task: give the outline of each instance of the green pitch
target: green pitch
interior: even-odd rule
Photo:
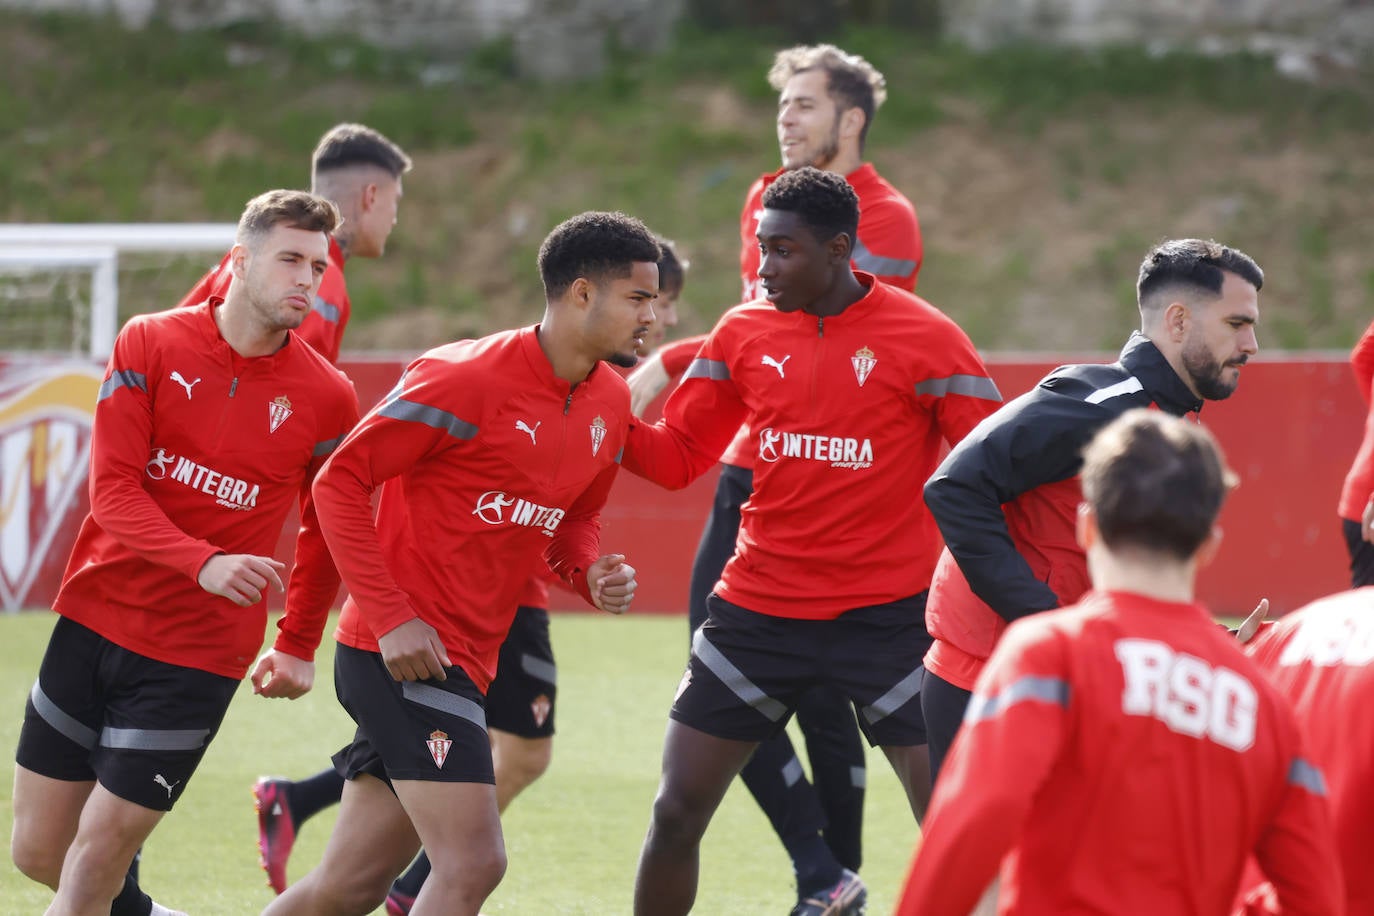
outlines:
[[[688,649],[683,617],[555,615],[552,626],[560,673],[554,758],[549,773],[513,802],[503,821],[510,865],[504,880],[483,910],[489,914],[630,914],[636,862],[657,781],[666,713],[681,675]],[[308,775],[321,769],[352,733],[352,723],[333,698],[331,641],[318,659],[316,691],[296,702],[255,698],[245,681],[220,733],[175,811],[165,819],[144,850],[143,885],[157,901],[199,916],[258,913],[272,897],[257,863],[256,825],[249,788],[258,774]],[[768,823],[738,782],[716,816],[704,842],[697,913],[782,914],[795,902],[789,864]],[[870,887],[870,914],[890,913],[917,832],[898,782],[880,752],[870,751],[863,874]],[[46,613],[0,616],[0,740],[7,762],[0,783],[0,825],[8,838],[12,816],[12,757],[27,696],[55,617]],[[39,913],[47,906],[52,894],[18,874],[6,855],[0,870],[0,908],[9,913]],[[307,823],[292,854],[290,876],[294,881],[318,860],[334,816],[332,809]]]

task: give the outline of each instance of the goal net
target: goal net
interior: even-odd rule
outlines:
[[[108,355],[119,327],[133,314],[172,307],[233,242],[234,224],[91,224],[81,225],[11,224],[0,226],[0,352],[7,356],[84,355],[103,361]]]

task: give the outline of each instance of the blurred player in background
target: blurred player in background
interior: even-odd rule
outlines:
[[[757,230],[764,192],[779,176],[806,165],[844,176],[859,198],[860,218],[851,253],[853,266],[899,288],[913,291],[924,252],[914,205],[863,160],[863,147],[877,111],[886,99],[885,77],[864,59],[829,45],[791,47],[778,53],[767,78],[779,95],[776,129],[782,167],[756,180],[748,191],[740,218],[742,302],[762,298]],[[741,776],[789,853],[799,891],[794,916],[824,913],[830,896],[856,895],[863,886],[857,874],[862,860],[862,819],[867,760],[850,703],[838,690],[819,686],[799,699],[796,713],[816,783],[808,781],[789,737],[781,732],[760,744]],[[743,426],[724,452],[714,500],[697,549],[689,592],[689,628],[693,634],[707,618],[706,601],[735,549],[742,508],[752,492],[757,446],[748,428]],[[705,339],[704,335],[663,347],[630,377],[632,399],[637,416],[690,362]]]
[[[1117,363],[1072,365],[1055,369],[1031,391],[1007,404],[953,449],[924,488],[925,499],[946,542],[932,584],[926,622],[935,641],[927,657],[922,702],[929,735],[932,768],[935,778],[963,718],[975,680],[1007,624],[1021,617],[1074,602],[1090,587],[1086,558],[1074,535],[1082,448],[1104,425],[1130,408],[1150,406],[1176,416],[1200,412],[1204,401],[1228,398],[1238,385],[1241,369],[1257,351],[1258,296],[1264,274],[1248,255],[1210,240],[1167,240],[1148,251],[1138,273],[1137,296],[1142,328],[1130,336]]]
[[[1374,871],[1368,866],[1374,846],[1374,722],[1368,714],[1374,699],[1374,588],[1364,587],[1320,599],[1265,627],[1245,649],[1295,709],[1306,753],[1324,775],[1344,877],[1347,914],[1374,913]],[[1283,914],[1273,885],[1247,889],[1249,914]]]
[[[1369,408],[1361,445],[1344,481],[1338,507],[1349,555],[1352,587],[1374,586],[1374,323],[1370,324],[1352,351],[1351,365],[1359,393]]]
[[[378,132],[361,124],[344,123],[332,127],[320,140],[312,156],[311,179],[312,192],[334,202],[343,220],[331,235],[328,268],[313,301],[311,310],[299,330],[300,335],[331,362],[337,364],[343,337],[351,312],[344,275],[345,262],[351,257],[380,258],[397,220],[399,202],[402,196],[402,175],[410,170],[413,162],[401,148]],[[213,296],[223,298],[231,277],[227,257],[199,281],[181,302],[181,306],[196,305]]]
[[[339,581],[309,500],[311,478],[359,416],[349,381],[296,334],[326,269],[329,239],[339,217],[330,201],[299,191],[273,191],[251,200],[243,213],[228,261],[232,279],[223,302],[214,296],[198,307],[137,316],[120,331],[99,396],[91,439],[91,512],[81,527],[55,607],[60,616],[27,707],[17,755],[13,857],[21,872],[58,890],[50,913],[141,915],[167,912],[142,893],[129,866],[136,851],[185,790],[263,638],[267,587],[282,588],[283,565],[270,556],[294,501],[302,506],[294,571],[274,647],[260,659],[252,674],[255,693],[293,699],[311,689],[314,657]]]
[[[1251,850],[1275,884],[1286,914],[1342,913],[1340,876],[1320,772],[1304,754],[1293,712],[1255,664],[1194,598],[1195,572],[1214,555],[1221,538],[1214,522],[1233,478],[1207,431],[1158,411],[1137,409],[1103,428],[1086,448],[1081,475],[1084,502],[1077,515],[1076,535],[1088,559],[1093,588],[1078,604],[1014,622],[981,673],[965,722],[938,782],[898,916],[965,916],[1000,869],[999,913],[1227,913]]]

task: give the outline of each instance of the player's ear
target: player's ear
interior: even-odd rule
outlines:
[[[364,211],[370,210],[375,206],[379,190],[378,185],[374,182],[368,182],[362,186],[360,203]]]
[[[593,297],[594,289],[592,281],[584,277],[577,277],[569,287],[568,294],[571,301],[581,310],[586,310],[589,306]]]
[[[241,243],[237,243],[232,246],[229,256],[229,264],[232,276],[239,279],[243,279],[246,272],[246,260],[248,259],[249,253],[247,246]]]
[[[849,234],[842,232],[833,237],[827,244],[827,251],[833,263],[848,263],[852,257],[853,242]]]
[[[1195,561],[1198,568],[1206,567],[1216,556],[1220,549],[1223,538],[1223,529],[1218,525],[1213,525],[1207,538],[1194,554]]]
[[[1078,504],[1075,525],[1075,532],[1076,542],[1085,552],[1095,545],[1100,535],[1097,526],[1095,513],[1091,507],[1085,500]]]

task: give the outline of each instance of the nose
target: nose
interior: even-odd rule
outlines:
[[[640,325],[649,325],[655,322],[655,312],[651,301],[645,301],[642,305],[638,318]]]
[[[760,264],[757,273],[760,278],[766,278],[776,275],[776,270],[772,262],[772,256],[766,252],[761,255]]]
[[[777,123],[782,126],[787,126],[795,121],[795,114],[793,106],[789,105],[785,105],[779,108],[777,118]]]
[[[1259,347],[1256,333],[1253,325],[1247,325],[1243,331],[1240,338],[1239,343],[1241,350],[1249,356],[1253,356],[1257,354]]]
[[[656,316],[664,328],[673,328],[677,326],[678,322],[678,317],[675,303],[660,303],[656,311]]]

